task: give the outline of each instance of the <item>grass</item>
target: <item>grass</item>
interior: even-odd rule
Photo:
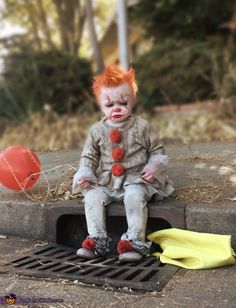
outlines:
[[[51,151],[75,149],[82,146],[88,130],[92,124],[103,117],[97,113],[92,114],[83,112],[72,115],[65,115],[60,117],[50,110],[45,110],[41,113],[35,114],[28,118],[25,122],[20,125],[14,126],[7,126],[0,135],[0,150],[9,146],[16,145],[21,145],[29,147],[35,150],[44,151]],[[140,115],[144,118],[148,120],[160,137],[169,142],[174,143],[179,143],[190,144],[195,142],[226,141],[236,142],[236,124],[230,120],[226,121],[215,117],[213,113],[209,113],[209,111],[199,111],[194,115],[180,115],[175,113],[165,116],[156,114],[153,116],[143,113]]]

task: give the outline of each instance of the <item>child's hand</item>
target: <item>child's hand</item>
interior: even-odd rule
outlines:
[[[85,189],[90,187],[91,186],[91,182],[89,181],[85,178],[81,178],[77,183],[81,188]]]
[[[157,176],[161,174],[166,171],[166,167],[161,163],[161,164],[150,163],[146,165],[141,172],[141,177],[148,182],[153,183],[156,177]]]
[[[141,177],[148,182],[152,183],[153,181],[154,183],[155,178],[150,172],[146,171],[143,170],[141,173]]]

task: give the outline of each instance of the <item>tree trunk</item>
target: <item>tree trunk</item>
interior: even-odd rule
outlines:
[[[60,31],[61,41],[61,49],[66,52],[70,53],[72,56],[77,57],[83,30],[85,18],[85,14],[82,9],[80,0],[53,0],[58,14],[58,22]]]
[[[65,25],[66,24],[65,22],[63,6],[64,6],[63,0],[53,0],[55,6],[57,11],[58,17],[58,24],[60,32],[61,42],[61,47],[62,51],[69,52],[69,45],[66,28]]]
[[[42,43],[39,34],[39,32],[36,20],[35,19],[35,9],[31,1],[29,0],[24,0],[26,8],[28,12],[30,22],[32,26],[32,28],[34,39],[36,43],[38,49],[41,50],[42,50]]]
[[[47,18],[43,4],[42,0],[37,0],[39,11],[39,15],[42,27],[43,32],[45,36],[48,47],[49,48],[54,49],[55,47],[52,40],[51,36],[51,32],[49,27],[48,25]]]
[[[92,3],[91,0],[86,0],[86,11],[88,20],[91,42],[95,59],[96,59],[97,67],[97,73],[101,73],[104,69],[104,63],[100,48],[97,37],[95,26],[94,24],[93,13]]]
[[[86,15],[84,9],[82,9],[80,0],[77,0],[77,7],[75,11],[75,25],[74,42],[74,48],[77,55],[79,50],[80,47],[82,36],[83,31],[86,18]]]

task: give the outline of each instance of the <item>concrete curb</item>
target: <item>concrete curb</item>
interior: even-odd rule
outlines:
[[[0,206],[1,206],[0,227],[0,233],[5,234],[20,236],[27,238],[37,239],[41,239],[45,238],[46,234],[46,208],[39,204],[30,201],[24,200],[19,201],[15,200],[16,201],[1,201]]]
[[[223,204],[225,205],[217,204],[213,204],[209,205],[205,204],[192,204],[187,206],[185,214],[186,218],[186,229],[198,232],[232,235],[232,247],[236,250],[236,208],[235,204],[231,203],[232,204]]]
[[[44,205],[34,202],[25,200],[17,201],[10,201],[1,202],[0,233],[19,236],[27,238],[38,239],[55,238],[55,235],[52,236],[53,231],[56,227],[56,222],[54,218],[50,220],[48,219],[48,215],[55,215],[55,212],[59,219],[59,215],[65,215],[68,207],[68,214],[79,214],[83,215],[82,202],[80,206],[78,203],[78,209],[76,209],[76,201],[70,201],[51,203]],[[232,244],[233,248],[236,248],[236,207],[234,203],[221,205],[219,204],[213,204],[209,205],[205,204],[195,203],[191,204],[185,205],[182,212],[185,220],[186,229],[198,232],[232,235]],[[159,203],[159,211],[160,215],[158,217],[166,219],[175,228],[173,217],[165,208],[165,203],[169,210],[174,212],[176,209],[176,200],[165,202]],[[53,227],[49,222],[53,220]],[[109,215],[113,215],[111,210]],[[158,201],[156,205],[158,209]],[[47,233],[49,229],[50,234]]]

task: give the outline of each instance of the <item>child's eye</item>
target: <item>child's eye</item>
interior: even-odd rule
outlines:
[[[113,104],[107,104],[104,106],[108,107],[108,108],[113,106]]]
[[[129,103],[125,102],[120,102],[119,104],[123,106],[125,106]]]

